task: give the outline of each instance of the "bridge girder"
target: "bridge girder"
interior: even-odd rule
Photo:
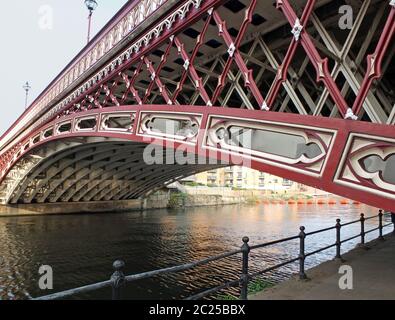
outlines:
[[[202,171],[230,165],[244,165],[374,205],[393,210],[395,205],[395,142],[393,127],[357,121],[345,121],[341,119],[322,119],[318,122],[314,116],[290,115],[279,113],[257,113],[253,110],[239,110],[228,108],[216,108],[181,106],[175,112],[172,106],[122,106],[114,108],[95,109],[57,119],[34,134],[41,137],[23,151],[5,176],[10,190],[3,198],[4,202],[17,203],[122,200],[138,198],[177,180]],[[11,179],[15,172],[33,156],[40,157],[15,179]],[[158,147],[161,152],[154,162],[145,157]],[[91,128],[79,128],[82,119],[90,120]],[[107,126],[110,119],[119,121],[116,128]],[[57,130],[66,123],[70,129],[67,133]],[[168,160],[166,150],[171,150],[172,159]],[[53,136],[43,137],[50,128]]]

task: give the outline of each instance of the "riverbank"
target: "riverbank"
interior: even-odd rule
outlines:
[[[171,208],[169,209],[211,206],[220,206],[229,205],[250,203],[255,201],[250,192],[240,192],[221,194],[199,194],[165,191],[160,191],[144,199],[127,200],[119,201],[85,202],[74,203],[72,202],[59,204],[55,203],[35,204],[0,205],[0,217],[38,215],[63,214],[93,213],[124,212],[150,210]]]
[[[321,190],[316,190],[312,193],[304,192],[297,190],[286,190],[275,192],[271,190],[251,189],[241,189],[226,187],[201,187],[197,186],[193,187],[189,186],[183,186],[182,192],[192,195],[196,194],[203,195],[221,195],[224,199],[229,198],[234,198],[239,199],[239,203],[252,203],[269,205],[360,205],[360,202],[339,197]]]
[[[97,213],[119,212],[138,211],[170,208],[170,209],[212,206],[219,206],[241,204],[287,205],[334,205],[339,204],[343,205],[356,204],[360,203],[322,193],[314,195],[309,195],[297,193],[289,193],[275,194],[262,190],[256,190],[236,189],[224,187],[194,187],[182,186],[182,190],[161,190],[143,199],[113,201],[93,202],[78,202],[80,203],[67,202],[60,205],[56,203],[34,204],[0,205],[0,216],[12,216],[35,215],[58,214]]]
[[[144,200],[144,209],[158,209],[169,208],[171,209],[197,207],[212,206],[218,206],[240,204],[255,203],[258,198],[255,197],[252,192],[247,191],[243,192],[239,191],[235,192],[226,189],[222,190],[212,190],[208,189],[198,192],[193,189],[186,188],[183,192],[158,192]]]
[[[375,240],[366,245],[369,250],[359,247],[350,251],[342,256],[345,261],[331,260],[306,271],[309,280],[299,280],[295,278],[279,284],[260,293],[251,296],[250,300],[358,300],[395,300],[395,280],[394,276],[395,272],[395,237],[393,233],[385,237],[385,241]],[[341,290],[339,286],[339,280],[344,275],[339,273],[340,266],[348,266],[352,268],[352,289]]]
[[[56,203],[34,204],[0,205],[0,217],[19,216],[44,215],[59,214],[88,213],[96,212],[94,213],[118,212],[140,210],[144,209],[142,200],[136,199],[137,200],[115,201],[94,202],[64,203],[60,204]]]

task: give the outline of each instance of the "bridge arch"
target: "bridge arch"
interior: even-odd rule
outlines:
[[[71,143],[74,139],[66,138],[50,141],[42,147],[38,147],[30,152],[26,157],[42,152],[41,148],[48,149],[60,149],[53,145],[66,144],[60,151],[48,153],[27,172],[22,179],[13,179],[13,189],[5,202],[12,204],[25,203],[42,203],[120,200],[121,196],[116,197],[121,191],[125,191],[131,195],[121,197],[126,200],[140,198],[148,193],[181,179],[197,173],[219,167],[216,165],[148,165],[144,162],[143,155],[146,144],[126,140],[91,137],[79,138],[79,144]],[[191,162],[195,162],[196,154],[189,154],[188,156]],[[17,165],[23,158],[15,164],[16,169]]]

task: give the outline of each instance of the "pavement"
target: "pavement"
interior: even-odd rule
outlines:
[[[367,244],[367,249],[359,247],[343,255],[343,261],[334,260],[326,262],[318,266],[306,271],[309,280],[300,280],[295,277],[263,292],[254,295],[248,298],[251,300],[395,300],[395,234],[390,234],[386,236],[384,241],[376,240]],[[344,273],[340,274],[339,270],[341,266],[348,272],[347,281]],[[349,289],[341,289],[339,283],[347,285]],[[348,276],[352,273],[352,277]]]

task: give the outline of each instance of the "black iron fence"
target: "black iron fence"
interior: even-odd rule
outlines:
[[[187,300],[195,300],[204,298],[228,288],[240,286],[240,299],[244,300],[248,300],[248,285],[251,280],[255,279],[259,276],[275,270],[295,262],[299,262],[299,278],[303,280],[307,278],[305,271],[305,264],[306,258],[332,248],[336,248],[336,259],[342,260],[341,249],[343,243],[360,238],[360,246],[364,247],[366,235],[378,230],[378,239],[384,241],[383,229],[393,224],[393,232],[395,235],[395,223],[392,222],[384,224],[383,219],[384,214],[381,209],[378,215],[367,217],[361,214],[360,219],[342,224],[339,218],[334,226],[307,233],[305,227],[301,225],[299,234],[291,237],[256,245],[250,246],[248,237],[242,238],[243,244],[240,249],[207,258],[202,260],[173,267],[166,268],[143,273],[125,276],[123,272],[125,265],[123,261],[118,260],[113,263],[114,272],[109,280],[37,298],[32,300],[52,300],[69,298],[78,294],[84,294],[104,288],[112,287],[112,300],[118,300],[122,298],[121,294],[124,287],[130,283],[140,280],[146,279],[161,275],[185,271],[223,259],[241,254],[242,262],[241,274],[239,279],[226,282],[219,286],[209,289],[187,298]],[[262,270],[252,273],[249,270],[250,251],[258,249],[265,248],[278,244],[295,240],[299,238],[299,252],[298,256]],[[310,236],[336,229],[336,242],[311,252],[306,253],[306,239]],[[354,224],[360,224],[360,233],[346,239],[341,238],[342,228]],[[365,225],[365,221],[378,218],[378,227],[366,231]]]

